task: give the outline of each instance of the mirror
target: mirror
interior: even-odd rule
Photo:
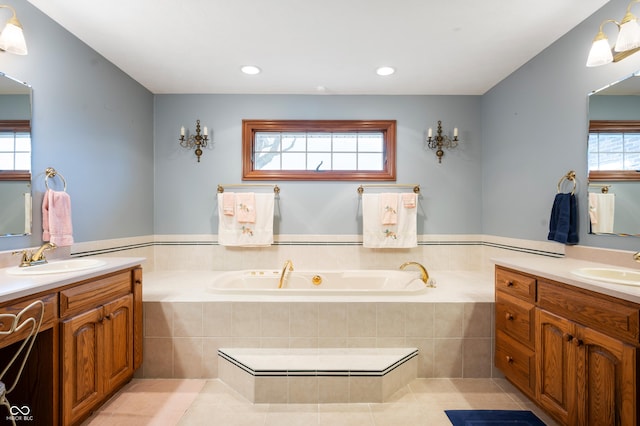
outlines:
[[[588,158],[588,206],[591,224],[590,233],[597,234],[640,236],[640,71],[591,93],[588,100],[589,135],[587,154]]]
[[[0,237],[26,235],[31,234],[31,133],[32,91],[29,85],[0,72]]]

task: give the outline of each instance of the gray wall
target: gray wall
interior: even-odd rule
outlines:
[[[157,95],[155,101],[156,153],[155,227],[156,234],[191,233],[217,233],[216,185],[241,183],[241,119],[397,119],[397,183],[417,183],[422,186],[417,232],[431,234],[473,234],[481,232],[481,185],[480,96],[321,96],[215,95]],[[276,231],[285,234],[360,234],[361,230],[359,198],[356,189],[361,182],[300,182],[277,182],[281,189]],[[447,152],[439,165],[434,151],[424,149],[423,142],[427,127],[436,127],[437,121],[442,119],[445,131],[452,132],[454,126],[459,128],[462,142],[456,150]],[[199,164],[193,152],[180,148],[177,140],[182,124],[194,132],[196,118],[213,130],[214,146],[205,151]]]
[[[595,68],[587,68],[585,64],[590,45],[603,19],[622,19],[628,0],[613,0],[604,7],[496,86],[482,97],[483,195],[483,232],[487,234],[535,240],[546,240],[550,210],[559,179],[570,170],[575,170],[578,177],[578,202],[580,210],[580,245],[636,250],[640,247],[638,238],[589,235],[587,211],[587,171],[586,152],[588,128],[587,111],[587,94],[640,69],[640,54],[636,54],[621,62]],[[616,34],[612,33],[608,35],[612,43]]]
[[[10,3],[16,10],[25,32],[29,55],[21,56],[0,52],[0,71],[33,85],[33,158],[34,234],[29,237],[0,238],[0,250],[40,245],[41,241],[41,203],[44,190],[44,169],[52,165],[65,177],[72,200],[74,235],[77,242],[153,234],[153,95],[132,79],[24,0],[14,0]],[[11,16],[0,15],[6,20]]]

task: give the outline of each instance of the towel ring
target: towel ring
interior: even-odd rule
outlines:
[[[572,195],[575,194],[576,189],[577,185],[576,179],[576,175],[575,171],[571,170],[565,175],[560,179],[557,185],[557,192],[560,193],[561,191],[561,185],[565,179],[573,182],[573,187],[571,193]]]
[[[62,174],[61,174],[51,167],[48,167],[45,171],[45,185],[47,189],[49,189],[48,180],[50,178],[54,178],[55,176],[59,176],[63,183],[64,187],[64,191],[66,192],[67,186],[66,181]]]

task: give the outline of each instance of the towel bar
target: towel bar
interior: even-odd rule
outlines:
[[[219,193],[223,193],[226,186],[227,187],[273,187],[273,189],[274,193],[278,194],[280,193],[280,189],[278,185],[264,184],[218,184],[217,188],[217,192]]]
[[[366,185],[360,185],[357,189],[358,194],[362,195],[364,191],[365,187],[398,187],[413,188],[413,192],[417,194],[421,193],[420,192],[420,185],[418,184],[368,184]]]

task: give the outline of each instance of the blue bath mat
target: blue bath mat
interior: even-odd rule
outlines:
[[[445,412],[454,426],[546,426],[543,422],[530,411],[504,410],[445,410]]]

